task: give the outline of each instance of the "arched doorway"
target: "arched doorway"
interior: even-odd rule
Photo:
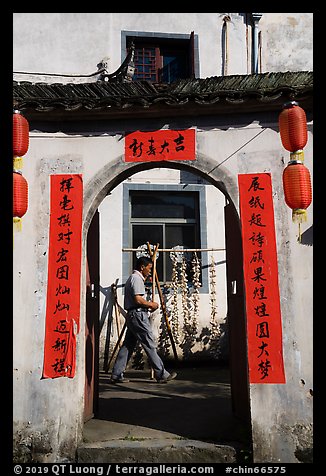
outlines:
[[[136,173],[158,167],[165,168],[171,168],[190,171],[203,177],[225,195],[225,224],[227,292],[230,357],[231,388],[232,396],[233,413],[246,422],[250,422],[249,401],[249,390],[247,373],[245,309],[243,286],[242,259],[242,247],[239,217],[235,203],[237,203],[237,187],[234,177],[228,172],[209,158],[198,153],[195,164],[173,162],[126,164],[121,157],[106,166],[88,185],[85,191],[85,230],[87,229],[88,237],[87,242],[99,232],[96,228],[96,210],[104,198],[119,184]],[[93,375],[98,371],[94,366]],[[92,404],[96,406],[96,396]],[[84,240],[86,236],[84,230]],[[94,395],[94,390],[90,390]]]

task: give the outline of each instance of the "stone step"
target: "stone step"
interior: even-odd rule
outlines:
[[[77,450],[77,463],[232,463],[236,462],[236,451],[234,447],[225,445],[220,445],[193,440],[179,439],[145,439],[141,440],[110,440],[106,441],[82,443]]]

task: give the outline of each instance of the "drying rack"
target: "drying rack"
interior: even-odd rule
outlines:
[[[186,252],[208,252],[225,251],[225,248],[159,248],[159,242],[154,247],[147,241],[147,251],[153,262],[153,266],[152,270],[153,274],[152,291],[152,296],[154,296],[155,290],[155,286],[156,284],[160,300],[161,308],[164,318],[168,334],[171,344],[176,363],[178,361],[178,357],[175,343],[172,332],[164,299],[156,268],[156,255],[158,251],[163,252],[185,253]],[[121,331],[110,359],[106,366],[105,371],[108,372],[110,364],[111,363],[116,352],[121,345],[121,341],[126,330],[126,322]],[[122,252],[133,252],[142,251],[140,248],[122,248]],[[120,306],[117,301],[116,288],[114,294],[115,305]]]

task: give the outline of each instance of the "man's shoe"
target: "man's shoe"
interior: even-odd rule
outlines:
[[[123,377],[111,377],[110,381],[108,382],[113,384],[122,383],[128,383],[129,381],[129,380]]]
[[[176,378],[177,377],[177,373],[175,372],[171,372],[171,373],[167,378],[157,379],[157,383],[166,383]]]

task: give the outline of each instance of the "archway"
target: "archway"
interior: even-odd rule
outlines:
[[[230,363],[232,400],[234,413],[248,422],[250,421],[249,406],[249,390],[247,376],[246,335],[242,267],[242,249],[239,217],[237,212],[238,190],[235,177],[230,174],[224,167],[203,154],[197,154],[195,162],[173,162],[125,163],[122,155],[114,161],[109,163],[85,186],[85,201],[84,208],[85,218],[83,236],[85,250],[88,229],[94,214],[105,197],[118,185],[136,173],[155,168],[165,168],[189,171],[202,177],[213,185],[223,193],[226,200],[225,215],[227,258],[227,285],[228,319],[230,334]],[[237,292],[234,291],[236,282]]]
[[[171,168],[189,171],[200,175],[217,187],[233,205],[238,211],[238,188],[236,178],[221,164],[201,153],[196,153],[196,161],[162,161],[134,163],[128,163],[124,161],[124,156],[122,155],[105,165],[87,184],[84,191],[84,220],[83,239],[85,239],[92,218],[96,210],[101,202],[108,193],[120,183],[137,172],[147,170],[154,168]]]

